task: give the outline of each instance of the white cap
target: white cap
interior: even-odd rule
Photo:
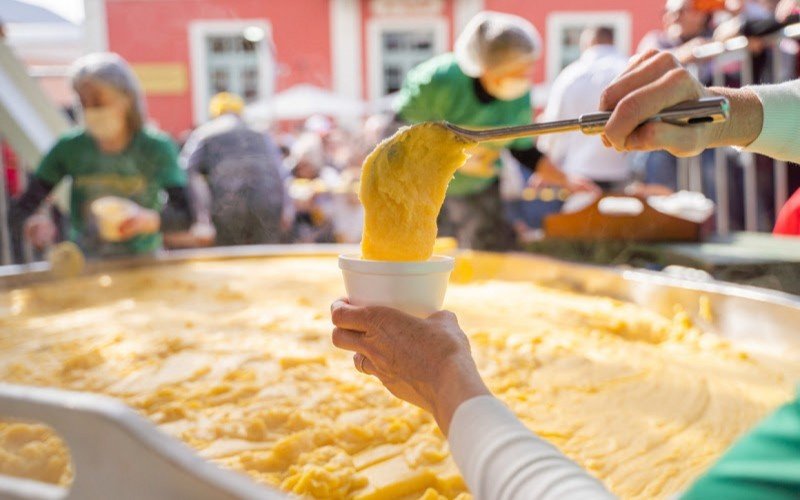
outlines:
[[[539,58],[542,50],[542,42],[540,34],[532,24],[524,18],[510,14],[488,11],[482,11],[472,18],[459,36],[455,43],[455,53],[457,62],[461,70],[467,75],[474,78],[482,75],[486,70],[511,61],[521,56]]]

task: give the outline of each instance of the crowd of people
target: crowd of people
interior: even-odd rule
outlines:
[[[140,86],[127,63],[115,54],[91,54],[74,63],[73,87],[81,105],[76,114],[81,125],[58,140],[20,192],[20,179],[8,177],[7,186],[15,190],[10,214],[16,262],[25,261],[24,239],[40,252],[62,239],[74,240],[88,256],[107,256],[146,253],[162,248],[291,243],[355,243],[360,241],[363,215],[358,198],[360,167],[368,152],[402,125],[441,120],[472,128],[529,124],[533,115],[531,92],[535,66],[543,51],[543,40],[531,22],[516,16],[485,11],[471,20],[456,41],[454,51],[437,56],[411,70],[397,96],[393,112],[368,117],[357,127],[318,114],[300,122],[258,131],[245,120],[243,98],[225,91],[209,100],[209,121],[174,140],[150,127]],[[541,224],[543,215],[560,210],[564,198],[574,193],[624,193],[641,196],[677,191],[677,157],[666,151],[635,153],[610,149],[598,138],[575,133],[479,145],[470,150],[471,157],[452,179],[439,220],[440,234],[457,238],[461,247],[503,251],[523,245]],[[645,35],[638,52],[656,49],[672,53],[680,64],[696,64],[699,81],[711,84],[711,63],[698,58],[696,48],[711,41],[749,35],[756,81],[780,80],[783,75],[773,75],[763,36],[800,19],[795,0],[737,0],[729,1],[667,0],[661,29]],[[591,26],[580,36],[580,58],[565,68],[552,85],[546,107],[536,119],[546,121],[574,118],[598,109],[603,89],[625,70],[629,59],[618,50],[613,29]],[[109,196],[131,200],[139,206],[122,225],[118,241],[104,241],[91,212],[92,201]],[[763,229],[770,229],[775,218],[772,159],[758,157],[759,211]],[[733,149],[728,160],[732,229],[743,228],[742,164]],[[51,191],[64,177],[73,180],[69,216],[63,217],[52,202]],[[711,199],[716,197],[713,151],[701,153],[703,193]],[[792,233],[793,205],[789,203],[777,226],[780,232]],[[790,189],[800,188],[800,171],[790,168]],[[796,44],[785,47],[782,57],[799,59]],[[727,86],[738,87],[736,67],[730,67]],[[10,151],[4,147],[6,170],[14,164]]]

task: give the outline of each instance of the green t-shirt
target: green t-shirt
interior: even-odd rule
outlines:
[[[161,191],[166,188],[186,186],[186,174],[178,165],[177,148],[168,136],[159,132],[143,129],[136,133],[127,148],[120,153],[110,154],[101,151],[93,138],[81,128],[63,135],[42,160],[35,174],[39,179],[55,185],[67,176],[72,180],[70,208],[70,238],[90,253],[97,253],[102,245],[102,254],[134,254],[151,252],[161,247],[161,234],[139,235],[127,241],[118,243],[100,243],[90,213],[90,204],[94,199],[111,195],[129,199],[144,207],[158,211],[162,209]]]
[[[751,432],[741,439],[703,476],[682,496],[682,500],[695,500],[720,499],[733,500],[768,499],[775,500],[800,498],[800,397],[782,407],[762,422]]]
[[[481,102],[476,95],[474,80],[463,73],[457,64],[454,54],[448,53],[433,58],[419,65],[408,74],[396,102],[396,110],[400,118],[410,123],[417,123],[429,121],[447,121],[460,126],[480,128],[529,124],[532,120],[532,109],[529,93],[513,101],[494,100],[487,103]],[[495,182],[500,166],[500,161],[494,161],[493,170],[490,176],[472,176],[458,171],[447,190],[449,195],[463,196],[480,192]],[[512,141],[489,143],[482,145],[495,150],[509,147],[520,149],[528,149],[534,144],[530,138],[523,138]]]

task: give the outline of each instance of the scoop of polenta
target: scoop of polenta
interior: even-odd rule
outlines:
[[[437,233],[437,217],[443,203],[448,184],[456,170],[462,166],[468,157],[465,149],[474,144],[457,135],[440,123],[424,123],[400,129],[395,135],[384,141],[366,158],[362,170],[360,198],[365,210],[365,218],[362,242],[362,257],[371,260],[396,261],[425,261],[431,257]]]

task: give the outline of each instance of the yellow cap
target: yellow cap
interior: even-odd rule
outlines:
[[[241,114],[245,104],[242,98],[235,94],[227,92],[220,92],[212,97],[209,104],[209,113],[211,118],[216,118],[224,114],[228,113]]]

